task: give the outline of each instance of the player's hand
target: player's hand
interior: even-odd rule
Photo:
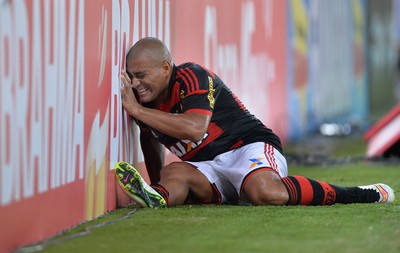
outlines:
[[[131,80],[128,75],[125,71],[121,71],[121,77],[122,83],[120,86],[120,90],[121,94],[122,104],[127,113],[133,116],[135,116],[138,110],[141,106],[138,102],[136,98],[132,89],[132,85]]]

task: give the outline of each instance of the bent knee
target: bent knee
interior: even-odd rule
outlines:
[[[285,205],[288,201],[289,198],[287,193],[285,190],[284,192],[280,191],[260,190],[259,191],[255,191],[250,194],[246,194],[251,204],[256,205]]]
[[[161,169],[161,175],[171,175],[179,173],[181,169],[182,165],[182,163],[178,162],[173,162],[165,166]]]
[[[242,194],[245,194],[249,202],[254,205],[284,205],[288,202],[289,196],[285,186],[282,182],[281,178],[275,172],[267,171],[258,171],[257,173],[253,173],[245,182],[243,186],[243,190]]]
[[[190,177],[193,172],[194,169],[192,165],[184,162],[173,162],[163,167],[160,173],[161,175],[161,177],[176,177],[183,178]]]

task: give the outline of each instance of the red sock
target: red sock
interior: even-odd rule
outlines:
[[[165,189],[162,185],[158,184],[151,185],[151,187],[156,191],[163,197],[166,202],[166,203],[168,207],[169,201],[169,194],[168,190]]]
[[[325,182],[318,181],[310,179],[300,176],[289,176],[287,177],[281,178],[288,192],[289,196],[289,200],[287,205],[333,205],[336,201],[336,191],[333,186]]]

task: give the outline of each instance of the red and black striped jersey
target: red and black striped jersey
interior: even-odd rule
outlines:
[[[223,82],[219,77],[207,69],[195,63],[185,63],[178,66],[174,66],[173,71],[169,85],[169,92],[167,101],[160,105],[159,110],[171,113],[188,113],[193,112],[207,114],[211,116],[211,120],[207,131],[202,140],[196,143],[188,140],[181,140],[168,136],[149,127],[141,122],[137,122],[142,129],[151,130],[153,134],[164,146],[181,159],[185,161],[194,161],[192,162],[211,160],[218,155],[233,149],[255,142],[265,142],[270,144],[282,153],[280,138],[276,135],[259,120],[255,116],[251,114],[239,100]],[[149,103],[142,106],[153,108],[151,104]]]

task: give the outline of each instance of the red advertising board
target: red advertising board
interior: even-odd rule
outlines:
[[[0,252],[49,236],[83,220],[84,204],[83,188],[84,184],[84,100],[84,7],[83,2],[8,1],[1,4],[1,26],[0,35],[2,55],[7,55],[1,61],[1,145],[1,154],[0,235]]]
[[[171,50],[175,63],[194,61],[206,66],[219,75],[247,106],[256,115],[284,139],[286,138],[285,99],[286,2],[267,0],[242,1],[128,0],[100,0],[34,1],[10,0],[0,4],[0,233],[0,252],[7,252],[17,247],[47,238],[83,221],[91,219],[130,201],[116,185],[112,169],[116,161],[126,160],[138,166],[146,177],[139,142],[137,128],[122,110],[119,94],[120,73],[125,64],[124,60],[127,49],[140,38],[150,36],[161,38]],[[167,160],[176,159],[168,155]]]

